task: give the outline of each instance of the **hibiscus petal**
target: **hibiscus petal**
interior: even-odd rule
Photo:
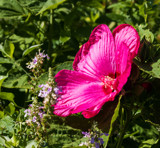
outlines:
[[[58,101],[54,106],[54,114],[61,116],[65,116],[64,117],[69,115],[87,110],[91,112],[87,115],[85,116],[91,117],[99,112],[102,106],[105,102],[113,100],[112,93],[106,94],[102,82],[87,75],[80,72],[67,70],[62,70],[55,76],[56,80],[58,86],[61,87],[62,91],[60,94],[61,95],[58,99]]]
[[[123,24],[114,29],[113,34],[115,40],[116,52],[116,67],[117,79],[118,83],[117,88],[118,91],[122,91],[121,90],[125,83],[126,83],[131,71],[131,68],[132,60],[137,54],[140,43],[140,39],[138,34],[136,30],[131,26],[127,24]]]
[[[123,24],[118,26],[114,29],[113,34],[113,36],[115,40],[115,43],[117,56],[121,56],[118,54],[119,50],[123,50],[124,49],[120,48],[121,44],[124,43],[128,46],[131,56],[130,55],[131,60],[137,55],[139,46],[140,44],[140,39],[138,33],[131,25],[127,24]]]
[[[107,26],[103,24],[96,27],[91,34],[88,42],[83,45],[80,50],[77,54],[74,61],[73,66],[74,70],[83,72],[93,77],[98,77],[105,76],[110,74],[114,74],[116,69],[115,54],[115,49],[114,40],[111,32]]]
[[[132,61],[130,61],[130,56],[129,49],[125,43],[122,43],[120,47],[118,47],[122,50],[119,50],[119,57],[118,55],[116,59],[117,61],[117,68],[116,70],[117,74],[117,78],[116,78],[118,82],[117,87],[118,92],[120,92],[125,83],[126,83],[131,71],[131,65]]]

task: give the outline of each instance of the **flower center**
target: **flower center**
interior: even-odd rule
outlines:
[[[116,80],[113,78],[109,76],[103,76],[101,79],[104,89],[107,94],[113,92],[115,88],[115,84]]]

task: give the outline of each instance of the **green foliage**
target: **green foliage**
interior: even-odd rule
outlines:
[[[13,119],[9,116],[6,116],[0,120],[0,125],[1,133],[3,130],[7,130],[10,134],[11,133],[15,132],[13,130],[14,123]]]
[[[38,14],[40,14],[47,10],[53,9],[51,10],[55,9],[61,4],[67,0],[48,0],[41,9]]]
[[[104,147],[107,147],[108,142],[112,132],[114,122],[115,122],[119,114],[120,103],[121,101],[122,95],[120,95],[117,106],[116,107],[114,111],[114,113],[111,120],[109,132],[108,134],[110,135],[106,137],[104,137],[105,144],[104,142]]]
[[[125,96],[121,100],[121,107],[120,104],[120,98],[110,122],[105,123],[110,124],[109,135],[105,141],[105,145],[109,147],[116,147],[119,140],[119,132],[123,140],[122,147],[127,147],[129,142],[131,146],[140,148],[149,147],[158,148],[160,142],[159,137],[160,119],[159,115],[160,95],[158,91],[160,87],[159,83],[160,75],[160,18],[160,0],[113,0],[115,1],[107,0],[0,0],[0,147],[27,147],[38,147],[38,142],[32,138],[34,134],[25,122],[24,113],[24,109],[20,110],[19,106],[25,108],[33,101],[31,98],[36,95],[39,89],[38,85],[48,83],[48,68],[52,66],[52,77],[62,69],[66,69],[73,70],[72,66],[74,58],[81,45],[87,41],[93,28],[99,24],[107,24],[112,31],[117,25],[127,23],[136,28],[140,36],[141,42],[141,46],[138,54],[134,61],[138,68],[137,76],[132,83],[133,75],[129,80],[125,88],[126,92]],[[70,127],[64,124],[65,120],[62,118],[61,122],[52,123],[47,129],[48,135],[48,140],[45,146],[52,147],[69,147],[76,148],[81,142],[85,142],[85,138],[82,138],[81,131],[75,128]],[[40,76],[39,75],[35,80],[31,70],[26,68],[26,63],[32,60],[39,49],[50,57],[50,61],[44,61]],[[69,125],[77,124],[74,118],[70,118],[73,123]],[[92,123],[88,120],[80,123],[87,124]],[[43,99],[39,97],[38,101],[42,103]],[[101,126],[102,121],[98,121]],[[82,129],[83,125],[78,129]],[[77,115],[81,118],[81,115]]]

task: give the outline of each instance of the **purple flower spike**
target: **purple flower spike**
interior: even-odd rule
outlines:
[[[90,133],[88,132],[83,132],[81,133],[85,136],[83,137],[90,137]]]
[[[41,117],[39,118],[43,118],[43,112],[37,114]]]
[[[100,148],[99,142],[98,144],[96,141],[95,146],[96,148]]]
[[[32,120],[32,122],[36,122],[37,117],[35,115]]]
[[[100,142],[100,144],[103,144],[104,142],[102,138],[98,138],[98,139]]]
[[[92,136],[91,140],[91,144],[95,143],[94,142],[94,138]]]

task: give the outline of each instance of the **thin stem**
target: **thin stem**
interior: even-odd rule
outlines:
[[[51,57],[51,52],[53,47],[51,46],[53,46],[52,42],[53,32],[53,11],[51,8],[50,13],[50,19],[49,32],[48,38],[49,42],[48,49],[48,56]],[[50,62],[47,63],[50,64]]]
[[[15,64],[16,66],[21,68],[25,74],[31,78],[33,77],[19,64],[14,60],[12,58],[12,60]]]
[[[126,122],[125,122],[120,134],[120,137],[117,144],[116,148],[121,148],[121,147],[125,133],[128,126],[130,120],[130,116],[129,111],[126,111]],[[123,123],[122,121],[121,124]],[[122,109],[122,111],[123,111],[123,110]],[[122,114],[122,116],[123,116],[123,115]]]

